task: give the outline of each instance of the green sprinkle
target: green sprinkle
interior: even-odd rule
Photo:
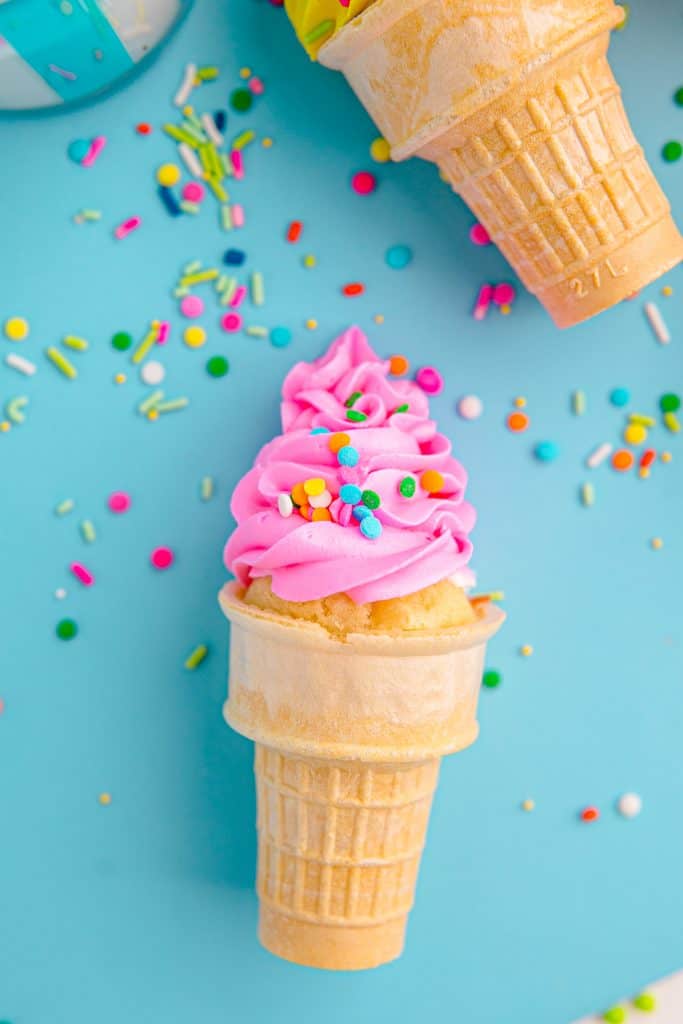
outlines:
[[[346,414],[346,418],[350,421],[359,423],[364,421],[368,418],[366,414],[356,410],[352,409],[348,409]]]
[[[156,342],[158,331],[157,326],[152,326],[148,332],[144,337],[137,348],[131,356],[131,362],[136,365],[143,361],[148,352]]]
[[[229,205],[222,205],[220,211],[221,228],[225,231],[229,231],[233,228],[231,212]]]
[[[213,169],[209,153],[208,144],[205,143],[200,146],[198,151],[201,164],[203,169],[206,173],[208,175],[213,173]]]
[[[602,1015],[602,1019],[609,1024],[622,1024],[626,1020],[627,1012],[625,1007],[617,1005],[605,1011]]]
[[[190,120],[186,120],[181,123],[181,129],[191,137],[195,139],[198,145],[200,146],[208,141],[200,122],[199,122],[199,128]]]
[[[589,483],[585,483],[581,486],[580,495],[582,504],[586,507],[590,507],[594,505],[595,501],[595,491],[593,485]]]
[[[353,406],[363,394],[361,391],[356,391],[351,394],[347,399],[345,403],[345,408],[352,408]]]
[[[683,154],[683,145],[678,141],[672,140],[665,144],[662,150],[663,159],[667,162],[677,162]]]
[[[58,503],[55,508],[54,511],[57,516],[63,516],[71,512],[75,505],[74,501],[71,499],[65,499]]]
[[[164,396],[163,390],[156,390],[150,394],[138,405],[137,409],[140,414],[144,415],[154,407]]]
[[[663,417],[664,423],[668,430],[672,433],[676,433],[680,432],[681,426],[674,412],[666,412]]]
[[[222,203],[226,203],[230,197],[218,179],[211,174],[207,179],[208,184],[217,199]]]
[[[409,410],[409,405],[406,403],[399,406],[394,410],[393,414],[400,413],[407,413]]]
[[[406,475],[401,481],[399,485],[399,491],[402,496],[406,498],[411,498],[414,496],[416,489],[416,482],[414,478]]]
[[[74,620],[66,618],[59,621],[55,629],[56,634],[59,639],[67,641],[75,638],[78,632],[78,628],[77,624]]]
[[[226,304],[231,301],[237,289],[238,285],[236,278],[228,277],[224,286],[222,296],[222,304]]]
[[[502,682],[502,674],[496,670],[488,670],[483,674],[482,684],[488,688],[497,688]]]
[[[186,275],[182,277],[179,283],[181,287],[187,287],[217,279],[219,276],[219,271],[215,268],[207,268],[209,269],[199,271],[195,273]]]
[[[192,202],[188,200],[180,200],[179,205],[180,209],[185,213],[191,215],[196,215],[200,212],[200,208],[199,204]]]
[[[629,414],[629,422],[647,427],[654,427],[656,423],[655,419],[641,414]]]
[[[250,282],[251,290],[251,297],[252,303],[256,306],[263,306],[265,302],[265,293],[263,277],[262,273],[256,271],[251,274]]]
[[[238,88],[232,91],[229,99],[230,105],[234,111],[242,113],[246,112],[251,108],[253,101],[253,96],[250,90],[243,88]]]
[[[674,93],[674,102],[679,106],[683,107],[683,85]]]
[[[160,414],[182,410],[189,404],[189,399],[186,397],[178,397],[178,398],[157,404],[155,407],[156,411]]]
[[[223,377],[228,373],[229,367],[228,360],[222,356],[213,356],[206,362],[206,370],[212,377],[217,378]]]
[[[633,1005],[639,1010],[647,1013],[652,1012],[656,1009],[657,1003],[654,993],[644,992],[636,996],[633,1000]],[[683,94],[682,99],[681,105],[683,105]]]
[[[221,153],[220,156],[221,163],[223,170],[224,176],[228,177],[233,175],[234,169],[231,161],[229,156],[225,153]]]
[[[327,35],[335,29],[335,23],[332,19],[327,19],[315,26],[304,38],[304,42],[307,44],[311,44],[316,42],[320,39]]]
[[[84,220],[93,222],[101,220],[102,216],[101,211],[93,209],[83,209],[79,212],[81,216]]]
[[[93,543],[96,539],[96,532],[93,523],[89,520],[83,520],[80,524],[80,529],[83,539],[88,543]]]
[[[76,378],[78,374],[76,369],[70,361],[53,345],[47,348],[45,353],[47,357],[63,375],[72,380]]]
[[[216,291],[220,294],[224,290],[228,283],[229,279],[228,275],[224,274],[220,274],[218,278],[214,283],[214,287]]]
[[[125,351],[131,347],[133,343],[133,339],[130,334],[123,332],[117,332],[112,336],[111,343],[113,348],[118,351]]]
[[[17,426],[25,422],[26,416],[23,410],[29,403],[28,396],[17,396],[8,400],[5,404],[5,417]]]
[[[214,483],[213,478],[209,476],[202,477],[200,488],[200,494],[202,501],[210,501],[214,494]]]
[[[189,670],[194,670],[204,661],[208,653],[208,647],[202,643],[194,649],[187,658],[184,663],[184,667]]]
[[[84,339],[78,337],[76,336],[68,335],[63,338],[63,344],[72,350],[81,351],[87,351],[89,347],[89,343]]]
[[[575,390],[572,395],[572,410],[575,415],[582,415],[586,412],[587,404],[586,393],[580,390]]]
[[[163,127],[163,131],[177,142],[183,142],[190,146],[192,149],[197,150],[199,144],[195,136],[172,124],[165,124]]]
[[[206,66],[198,69],[197,72],[197,77],[202,81],[212,81],[218,78],[219,74],[219,68],[215,66]]]
[[[659,403],[661,411],[664,413],[669,412],[675,412],[679,410],[681,405],[681,401],[680,396],[674,393],[668,393],[661,396]]]
[[[375,492],[371,490],[364,490],[361,495],[361,500],[364,505],[371,510],[375,510],[380,507],[381,503],[380,496]]]
[[[255,139],[256,135],[255,131],[250,129],[244,131],[236,136],[231,143],[231,150],[241,150]]]
[[[268,328],[261,326],[250,326],[245,329],[245,332],[248,336],[262,338],[268,337],[269,332]]]
[[[186,296],[190,294],[190,289],[181,287],[177,287],[173,290],[172,295],[175,298],[181,298]]]
[[[196,259],[187,263],[182,269],[182,275],[194,274],[202,269],[203,265],[200,260]]]

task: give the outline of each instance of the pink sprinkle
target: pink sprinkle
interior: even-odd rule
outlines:
[[[494,289],[492,285],[488,284],[484,284],[480,289],[474,306],[473,315],[474,319],[480,321],[484,319],[488,311],[493,295]]]
[[[104,148],[106,144],[106,137],[102,136],[97,136],[92,140],[90,148],[88,152],[81,162],[82,167],[88,167],[93,165],[98,156]]]
[[[244,169],[242,153],[240,150],[233,150],[230,155],[231,160],[233,167],[236,180],[240,180],[244,178]]]
[[[198,182],[189,182],[182,188],[182,198],[190,202],[199,203],[202,201],[205,195],[205,190],[203,185]]]
[[[190,295],[185,297],[181,300],[180,307],[181,314],[187,318],[193,319],[201,316],[204,310],[204,301],[198,296]]]
[[[493,303],[499,306],[512,304],[516,296],[516,290],[512,284],[506,282],[497,284],[494,288],[492,298]]]
[[[80,563],[75,562],[71,564],[70,569],[74,576],[85,586],[91,586],[94,582],[94,577],[85,566]]]
[[[242,317],[236,313],[226,313],[221,320],[221,324],[224,330],[228,332],[236,332],[242,327]]]
[[[108,507],[113,513],[120,514],[124,513],[129,509],[131,502],[130,496],[125,492],[113,492],[108,499]]]
[[[345,466],[340,466],[340,476],[343,483],[349,483],[359,485],[360,483],[360,474],[357,467]]]
[[[233,227],[238,228],[243,227],[245,222],[243,207],[238,204],[234,204],[231,208],[231,214]]]
[[[373,173],[366,171],[362,171],[354,174],[351,180],[351,187],[358,195],[365,195],[373,193],[377,186],[377,179]]]
[[[167,342],[170,330],[170,323],[167,321],[161,321],[159,324],[156,344],[162,345]]]
[[[5,709],[5,704],[4,700],[0,697],[0,714],[1,716]]]
[[[482,224],[476,223],[470,228],[469,236],[472,243],[478,246],[486,246],[491,244],[491,240],[488,232]]]
[[[237,287],[229,304],[233,308],[238,308],[243,302],[247,293],[247,288],[244,286]]]
[[[415,376],[415,380],[418,385],[425,393],[433,395],[440,394],[444,386],[443,376],[433,367],[427,366],[419,369]]]
[[[338,513],[338,521],[341,526],[348,526],[350,523],[352,518],[353,508],[350,504],[344,503],[340,503],[341,506]]]
[[[254,95],[261,95],[264,93],[265,89],[264,85],[261,79],[256,76],[252,76],[248,81],[248,85],[250,89]]]
[[[173,551],[167,547],[157,547],[152,551],[150,558],[151,563],[156,569],[163,570],[167,569],[173,564],[174,558]]]
[[[53,63],[48,65],[48,69],[54,73],[67,80],[72,81],[76,80],[77,78],[76,74]]]
[[[142,222],[140,216],[134,216],[123,222],[114,230],[114,236],[119,240],[124,238],[139,227]]]

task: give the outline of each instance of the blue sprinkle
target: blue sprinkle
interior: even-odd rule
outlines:
[[[219,131],[222,132],[226,126],[227,118],[226,112],[223,110],[219,110],[214,113],[214,121]]]
[[[612,390],[609,397],[612,404],[617,407],[622,407],[628,404],[631,398],[630,391],[626,388],[620,387]]]
[[[548,462],[552,461],[558,457],[559,453],[559,447],[555,442],[549,441],[539,442],[535,447],[534,452],[537,459],[541,461]]]
[[[357,505],[353,510],[352,515],[357,521],[361,522],[368,517],[374,518],[371,510],[364,505]]]
[[[360,524],[360,532],[368,539],[376,539],[380,537],[382,533],[382,524],[376,517],[372,515],[363,518]]]
[[[330,433],[329,428],[322,426],[314,428],[310,430],[311,435],[317,435]]]
[[[227,249],[223,256],[223,262],[228,265],[240,266],[246,261],[246,254],[244,251],[236,249]]]
[[[272,345],[276,347],[285,347],[292,341],[292,333],[287,327],[274,327],[270,333],[270,340]]]
[[[171,188],[163,186],[159,186],[157,191],[161,200],[167,211],[170,215],[175,217],[179,216],[182,212],[177,200]]]
[[[348,504],[355,505],[361,501],[362,493],[360,488],[355,485],[346,483],[340,488],[340,497],[342,501]]]
[[[393,269],[398,270],[403,269],[412,262],[413,254],[411,248],[405,245],[396,245],[391,247],[386,251],[385,260],[388,266]]]
[[[78,139],[71,142],[67,149],[67,154],[69,158],[76,163],[80,164],[90,150],[90,142],[82,139]]]
[[[345,445],[337,452],[337,458],[340,465],[353,467],[357,465],[359,460],[359,453],[355,448],[349,445]]]

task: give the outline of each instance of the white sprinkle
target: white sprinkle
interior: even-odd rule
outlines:
[[[332,495],[326,488],[320,495],[314,496],[309,496],[308,502],[311,508],[328,508],[332,501]]]
[[[201,122],[207,134],[212,142],[218,147],[222,146],[224,142],[224,138],[218,129],[211,114],[205,111],[200,118]]]
[[[596,468],[609,457],[613,450],[613,445],[607,442],[605,442],[597,447],[586,459],[586,465],[592,469]]]
[[[482,415],[483,409],[483,402],[477,395],[465,395],[458,402],[456,408],[459,416],[464,419],[469,420],[477,419]]]
[[[619,799],[617,803],[617,808],[620,814],[628,819],[636,817],[641,813],[642,807],[642,799],[637,793],[625,793]]]
[[[189,172],[194,176],[198,178],[203,178],[203,171],[200,163],[193,149],[186,142],[180,142],[177,147],[179,155]]]
[[[290,495],[283,492],[278,497],[278,509],[281,515],[286,518],[292,515],[294,506]]]
[[[585,392],[577,390],[572,393],[572,410],[574,414],[578,416],[582,415],[586,412],[587,402]]]
[[[164,367],[159,361],[148,361],[142,367],[140,373],[141,378],[144,383],[151,386],[155,386],[159,384],[164,380],[166,372]]]
[[[193,63],[189,63],[185,69],[184,76],[180,86],[173,100],[174,104],[178,107],[183,107],[186,103],[194,87],[197,71],[197,66]]]
[[[63,588],[58,588],[54,593],[55,598],[59,600],[63,600],[67,595],[67,591]]]
[[[644,311],[657,340],[662,344],[668,344],[671,340],[670,334],[659,309],[654,303],[649,302],[645,304]]]
[[[5,358],[5,363],[10,367],[25,375],[30,376],[34,375],[37,369],[36,365],[27,359],[14,353],[8,353]]]

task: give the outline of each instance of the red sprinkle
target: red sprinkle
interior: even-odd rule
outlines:
[[[136,132],[141,135],[145,136],[151,133],[152,129],[151,125],[145,122],[143,122],[136,125]]]
[[[647,468],[655,462],[657,455],[656,451],[653,449],[646,449],[643,453],[640,460],[639,464],[640,468]]]
[[[351,182],[352,189],[359,195],[368,195],[375,191],[377,184],[377,179],[373,173],[366,171],[360,171],[353,175]]]
[[[286,238],[289,243],[295,243],[300,239],[303,228],[302,222],[298,221],[291,221],[287,230]]]
[[[598,808],[594,806],[586,806],[580,813],[580,817],[583,822],[590,822],[597,821],[600,817],[600,812]]]
[[[363,294],[365,290],[365,286],[359,282],[345,284],[342,289],[343,294],[348,297],[355,297]]]

